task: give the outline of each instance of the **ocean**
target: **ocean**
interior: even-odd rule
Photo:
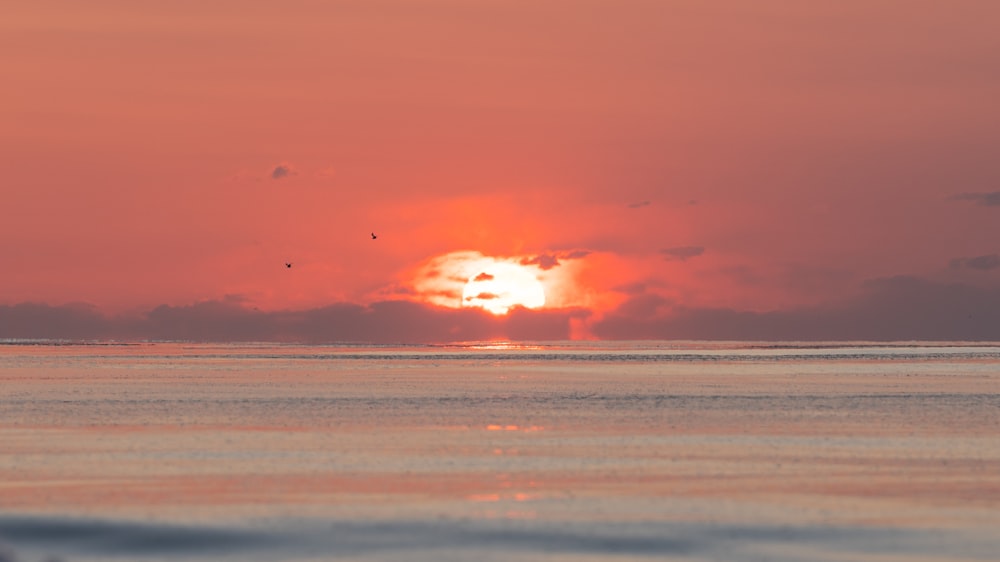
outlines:
[[[567,342],[527,344],[503,342],[407,346],[51,342],[0,341],[0,562],[167,561],[509,561],[681,560],[686,561],[1000,560],[1000,344],[941,343]]]

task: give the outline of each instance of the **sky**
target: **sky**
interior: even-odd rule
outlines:
[[[1000,33],[1000,4],[991,0],[755,0],[433,0],[89,2],[13,0],[0,21],[0,338],[82,338],[413,342],[487,339],[1000,340]],[[542,290],[545,304],[518,297]]]

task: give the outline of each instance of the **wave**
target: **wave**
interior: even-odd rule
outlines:
[[[721,523],[646,522],[616,523],[514,521],[412,520],[280,520],[233,526],[160,523],[50,517],[0,516],[0,535],[10,541],[6,562],[18,561],[17,552],[34,553],[67,562],[76,558],[122,558],[130,560],[194,560],[300,559],[411,560],[415,561],[453,559],[515,560],[565,556],[670,557],[677,559],[719,560],[737,558],[799,561],[803,553],[826,557],[894,554],[898,556],[952,556],[959,553],[964,560],[991,560],[999,541],[991,535],[942,530],[932,531],[890,527],[729,525]]]

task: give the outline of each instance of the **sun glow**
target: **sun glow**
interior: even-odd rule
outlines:
[[[463,250],[439,255],[429,259],[411,272],[406,272],[414,299],[425,303],[448,308],[480,308],[496,315],[504,315],[517,306],[529,309],[580,306],[581,291],[574,288],[574,281],[580,258],[566,258],[558,264],[550,264],[536,255],[488,256],[477,251]]]
[[[522,306],[526,308],[537,308],[545,305],[545,292],[542,284],[528,268],[510,262],[493,262],[469,277],[462,291],[462,305],[479,307],[498,315],[506,314],[513,306]]]

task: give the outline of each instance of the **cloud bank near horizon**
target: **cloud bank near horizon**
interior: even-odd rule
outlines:
[[[0,339],[132,340],[151,340],[221,342],[243,342],[258,341],[320,343],[422,343],[487,340],[502,338],[520,340],[569,339],[571,319],[585,317],[588,313],[579,309],[534,311],[517,308],[504,317],[496,317],[478,308],[455,309],[400,300],[375,302],[367,305],[338,303],[323,307],[299,311],[262,311],[245,308],[236,301],[207,301],[185,306],[162,305],[137,316],[105,316],[95,308],[84,304],[72,304],[57,306],[35,303],[0,306]]]
[[[638,291],[614,311],[601,316],[584,309],[514,309],[506,316],[494,316],[478,308],[457,309],[400,300],[379,301],[366,305],[342,303],[300,311],[261,311],[245,308],[237,300],[204,302],[183,306],[162,305],[138,316],[106,316],[87,304],[53,305],[34,303],[0,305],[0,339],[128,340],[159,340],[204,342],[377,343],[435,343],[503,339],[517,341],[563,340],[590,337],[609,340],[689,339],[702,340],[800,341],[868,340],[873,341],[1000,341],[1000,288],[940,282],[909,276],[898,276],[868,281],[860,297],[839,303],[777,311],[749,311],[730,308],[697,308],[678,306],[655,294]]]

